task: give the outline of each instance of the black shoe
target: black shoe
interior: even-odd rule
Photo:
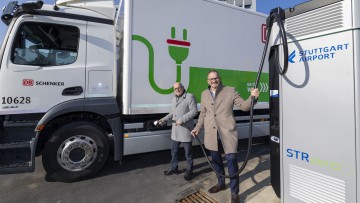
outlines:
[[[225,185],[223,184],[221,185],[216,185],[212,187],[207,191],[210,193],[216,193],[220,191],[225,189]]]
[[[193,172],[191,171],[187,171],[184,177],[185,180],[188,181],[192,180],[193,178]]]
[[[234,193],[232,193],[231,198],[231,203],[240,203],[239,195]]]
[[[171,169],[167,169],[169,170],[164,171],[164,175],[167,176],[173,175],[174,174],[178,174],[178,172],[179,174],[178,169],[173,169],[175,170]]]

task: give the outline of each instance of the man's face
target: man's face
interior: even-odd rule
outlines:
[[[174,92],[176,96],[180,96],[184,91],[184,87],[179,84],[176,83],[174,86]]]
[[[221,79],[216,72],[210,72],[208,75],[208,80],[207,78],[208,83],[211,87],[215,89],[217,88],[221,81]]]

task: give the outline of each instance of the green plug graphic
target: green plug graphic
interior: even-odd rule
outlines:
[[[187,31],[185,28],[183,31],[183,41],[177,40],[175,40],[175,29],[173,26],[171,29],[171,39],[168,39],[167,42],[169,45],[169,53],[172,59],[176,62],[177,66],[176,75],[176,82],[181,82],[181,65],[184,60],[188,57],[189,51],[190,43],[186,41],[187,39]],[[154,51],[153,47],[149,41],[145,38],[139,35],[133,35],[132,40],[141,42],[142,43],[147,47],[149,54],[149,63],[148,61],[149,69],[149,75],[148,73],[149,82],[151,86],[154,90],[160,94],[169,94],[173,93],[173,87],[167,88],[169,89],[164,89],[158,86],[155,81],[154,72]]]
[[[168,39],[167,42],[169,45],[169,53],[172,59],[176,62],[177,66],[177,73],[176,82],[181,82],[181,65],[184,60],[188,57],[189,52],[190,42],[187,42],[187,30],[185,29],[183,29],[183,41],[177,40],[175,40],[175,27],[172,27],[171,30],[171,38],[173,39]]]
[[[190,42],[187,42],[187,30],[185,29],[183,29],[183,41],[177,40],[175,40],[175,27],[172,27],[171,30],[171,38],[173,39],[168,39],[167,42],[169,45],[169,53],[171,57],[176,63],[177,65],[181,65],[184,60],[188,57],[189,52]]]

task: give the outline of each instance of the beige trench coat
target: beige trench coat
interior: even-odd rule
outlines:
[[[217,90],[215,99],[212,98],[211,93],[209,89],[203,90],[201,97],[201,110],[197,124],[194,129],[200,131],[203,127],[205,136],[204,141],[205,147],[209,150],[218,151],[217,133],[219,130],[219,135],[223,145],[226,154],[233,153],[237,153],[238,139],[236,125],[233,113],[233,108],[235,104],[238,107],[243,111],[249,111],[251,107],[251,97],[244,101],[244,100],[233,87],[226,87],[219,85]]]

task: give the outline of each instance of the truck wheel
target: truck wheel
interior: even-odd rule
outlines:
[[[42,156],[43,166],[49,177],[50,177],[58,181],[69,182],[77,181],[93,175],[99,171],[106,162],[109,154],[109,144],[106,138],[106,134],[103,129],[90,122],[82,121],[78,121],[63,126],[56,130],[46,143]]]

